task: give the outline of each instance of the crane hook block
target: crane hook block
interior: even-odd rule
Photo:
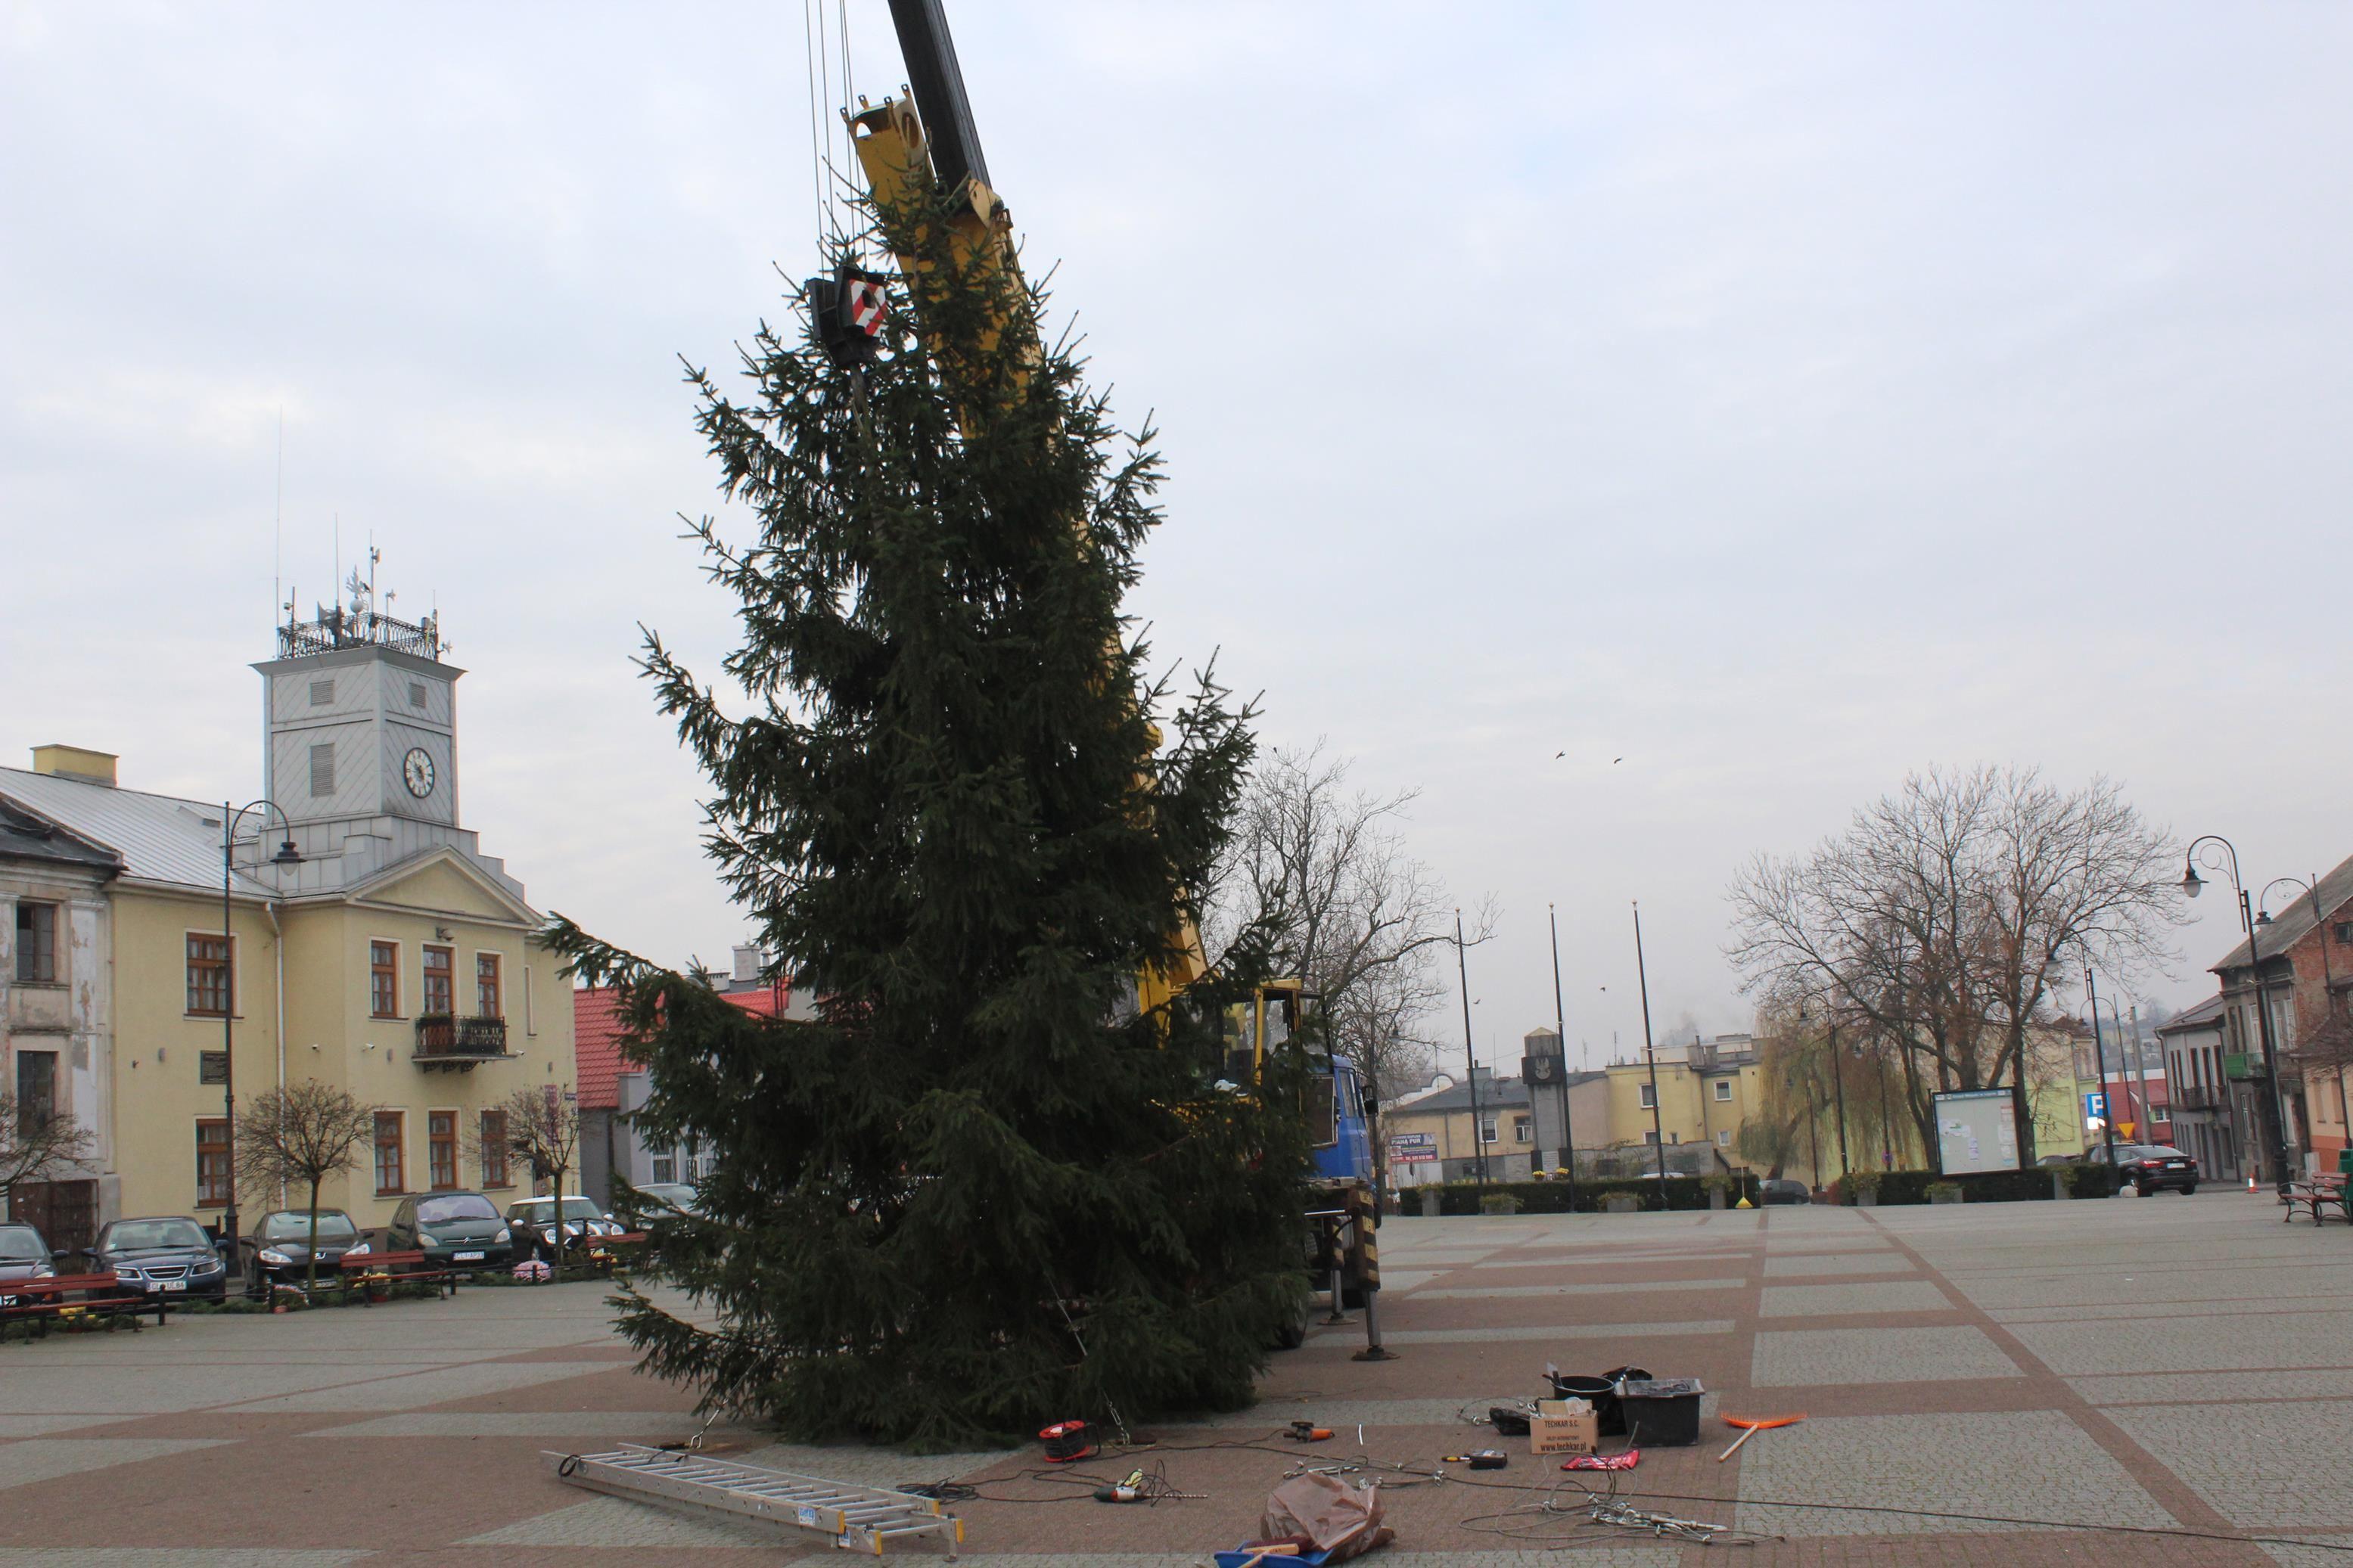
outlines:
[[[836,267],[831,276],[809,279],[805,285],[805,298],[820,342],[836,365],[846,368],[871,363],[878,356],[888,319],[887,279],[845,264]]]

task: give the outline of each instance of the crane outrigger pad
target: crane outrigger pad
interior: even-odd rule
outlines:
[[[837,1548],[882,1554],[891,1544],[925,1535],[943,1537],[952,1561],[963,1539],[962,1521],[932,1499],[708,1458],[692,1452],[623,1445],[612,1450],[591,1454],[542,1453],[559,1478],[572,1484],[630,1500],[670,1505],[827,1533]]]

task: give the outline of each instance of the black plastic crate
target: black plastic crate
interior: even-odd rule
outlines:
[[[1704,1391],[1698,1379],[1627,1380],[1620,1385],[1619,1394],[1630,1443],[1636,1447],[1693,1447],[1699,1441],[1700,1406]]]

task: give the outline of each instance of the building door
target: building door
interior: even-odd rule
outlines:
[[[14,1217],[35,1226],[52,1248],[74,1251],[94,1245],[98,1227],[98,1183],[94,1180],[73,1180],[45,1183],[28,1183],[15,1188],[11,1200]],[[68,1271],[78,1271],[78,1266],[69,1266]]]

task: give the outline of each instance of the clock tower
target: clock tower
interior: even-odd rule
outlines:
[[[437,621],[406,624],[375,608],[367,586],[354,581],[350,607],[322,608],[312,622],[289,622],[278,629],[279,658],[254,666],[264,678],[269,795],[298,827],[317,829],[343,824],[354,832],[412,838],[418,828],[453,830],[459,825],[453,691],[462,670],[444,662]]]

